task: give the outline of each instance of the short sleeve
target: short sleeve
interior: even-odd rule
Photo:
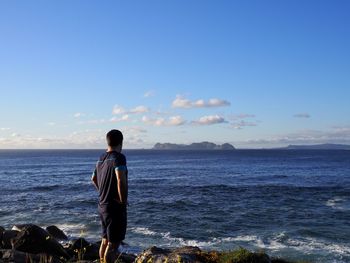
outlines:
[[[125,156],[122,154],[120,154],[120,156],[119,154],[115,160],[114,168],[119,171],[127,171],[127,165]]]

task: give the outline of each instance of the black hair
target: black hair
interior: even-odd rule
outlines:
[[[122,143],[123,139],[123,135],[119,130],[113,129],[106,134],[106,138],[108,146],[115,147]]]

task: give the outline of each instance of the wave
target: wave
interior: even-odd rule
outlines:
[[[46,185],[36,186],[29,188],[28,188],[25,190],[32,191],[50,191],[55,190],[63,186],[58,184],[54,184],[52,185]]]
[[[335,197],[328,200],[327,201],[325,205],[334,209],[341,210],[350,210],[350,204],[349,200],[347,200],[343,198],[337,197]]]
[[[81,237],[92,240],[97,240],[99,237],[99,232],[89,230],[89,226],[88,224],[80,223],[62,223],[60,224],[55,224],[58,228],[62,230],[68,237],[69,239],[73,239],[79,237]]]
[[[277,233],[271,237],[267,238],[263,238],[256,235],[240,235],[233,237],[216,237],[212,238],[207,241],[202,241],[172,236],[170,232],[157,232],[145,227],[132,227],[129,231],[147,236],[159,237],[165,241],[166,245],[191,246],[197,246],[201,248],[212,248],[225,243],[233,245],[243,245],[257,249],[264,249],[273,252],[278,252],[282,250],[289,249],[300,251],[304,254],[320,253],[326,256],[336,256],[340,258],[350,257],[350,245],[325,241],[314,238],[291,238],[287,236],[285,232]]]

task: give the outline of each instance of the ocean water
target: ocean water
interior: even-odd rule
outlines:
[[[263,250],[273,256],[279,256],[294,260],[308,260],[312,262],[350,262],[350,151],[265,150],[207,151],[179,151],[125,150],[129,171],[129,192],[128,227],[124,250],[130,252],[138,252],[152,245],[167,247],[190,245],[198,246],[203,249],[229,250],[241,246],[254,250]],[[0,225],[10,229],[14,224],[27,223],[34,223],[44,227],[53,224],[63,229],[71,238],[82,236],[91,241],[98,241],[100,233],[99,218],[97,214],[97,192],[89,181],[96,161],[103,150],[0,150]]]

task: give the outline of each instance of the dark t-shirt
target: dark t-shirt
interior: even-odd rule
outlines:
[[[114,203],[118,200],[118,190],[117,179],[115,170],[122,170],[126,171],[126,177],[127,175],[127,171],[126,160],[125,156],[121,153],[116,152],[111,150],[111,152],[107,152],[101,155],[99,161],[96,163],[96,167],[94,172],[97,178],[97,183],[99,191],[99,205],[106,205]]]

